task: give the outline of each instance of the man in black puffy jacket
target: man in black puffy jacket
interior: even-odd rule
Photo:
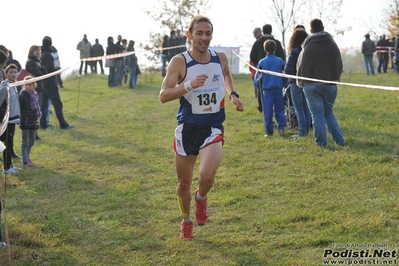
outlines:
[[[272,34],[272,26],[269,24],[265,24],[262,29],[263,35],[256,40],[253,45],[250,54],[250,59],[254,66],[258,67],[258,64],[260,60],[266,56],[266,52],[264,49],[264,44],[267,40],[271,40],[275,41],[276,45],[276,50],[275,54],[276,56],[281,58],[285,63],[286,59],[286,55],[284,50],[280,42],[281,41],[276,40]],[[263,109],[262,104],[262,92],[259,90],[257,90],[258,107],[257,108],[260,113]]]
[[[44,92],[42,96],[41,109],[42,116],[40,120],[40,128],[47,129],[49,126],[46,121],[48,112],[48,101],[51,100],[58,120],[60,128],[68,130],[74,128],[74,126],[71,126],[65,121],[63,113],[63,105],[60,98],[59,90],[57,84],[56,76],[54,75],[43,80]],[[42,41],[42,45],[41,49],[42,51],[41,58],[41,62],[44,67],[48,73],[52,73],[56,71],[54,64],[54,59],[52,55],[52,40],[49,36],[45,36]]]

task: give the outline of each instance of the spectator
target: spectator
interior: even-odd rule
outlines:
[[[25,68],[26,70],[36,77],[39,77],[44,75],[48,73],[47,72],[44,66],[42,65],[40,60],[41,56],[41,51],[40,46],[34,45],[32,45],[29,50],[28,55],[28,60],[26,61]],[[36,82],[37,85],[35,90],[38,94],[39,100],[39,104],[41,107],[43,100],[44,88],[42,79]],[[46,128],[50,127],[49,123],[49,119],[47,119],[46,122]],[[38,134],[37,132],[35,140],[41,140],[41,139]],[[49,110],[46,115],[49,116],[50,114]],[[48,100],[49,103],[52,101]]]
[[[169,46],[168,53],[168,60],[169,62],[172,58],[174,56],[179,53],[179,48],[176,46],[179,46],[179,43],[177,38],[176,37],[176,32],[175,30],[171,30],[170,32],[170,36],[168,39],[168,48]]]
[[[6,53],[4,51],[0,50],[0,84],[5,78],[4,71],[4,67],[6,64],[6,60],[7,62],[8,57]]]
[[[165,48],[169,47],[167,46],[168,42],[168,35],[164,35],[161,46],[162,48],[161,54],[162,64],[161,73],[162,71],[162,77],[165,77],[166,75],[166,67],[168,60],[168,50]]]
[[[389,47],[390,52],[391,64],[391,69],[394,70],[395,70],[396,66],[395,68],[395,61],[394,63],[395,55],[395,50],[396,38],[394,37],[392,37],[390,44],[390,49]]]
[[[111,88],[115,86],[114,81],[115,83],[115,59],[113,58],[108,58],[105,63],[105,67],[109,67],[108,85],[110,89]],[[113,37],[109,36],[111,37],[108,37],[107,42],[106,55],[112,55],[116,53],[116,46],[115,46]]]
[[[53,45],[52,47],[52,51],[51,55],[52,55],[54,59],[54,64],[56,72],[57,71],[61,69],[60,65],[60,61],[58,51]],[[61,74],[60,72],[57,76],[56,74],[58,84],[60,88],[64,88],[63,86],[63,82],[61,78]]]
[[[104,51],[103,46],[99,43],[99,39],[97,37],[95,40],[95,44],[92,46],[93,50],[93,56],[96,57],[100,57],[104,56]],[[99,64],[101,69],[101,74],[104,74],[103,63],[103,62],[102,58],[95,61],[93,61],[93,70],[96,75],[97,73],[97,64]]]
[[[18,96],[18,92],[16,87],[11,87],[8,85],[18,80],[17,79],[18,73],[18,69],[15,64],[11,64],[6,67],[5,71],[5,75],[6,79],[1,83],[0,94],[1,122],[5,114],[7,104],[9,107],[9,117],[7,127],[5,132],[0,136],[0,140],[3,142],[6,147],[3,151],[3,163],[4,165],[3,174],[16,174],[22,168],[14,167],[12,163],[12,154],[15,131],[15,126],[20,123],[20,109]]]
[[[41,111],[42,115],[40,121],[40,127],[43,129],[47,129],[50,127],[47,123],[48,101],[51,100],[55,112],[59,123],[60,128],[68,130],[74,128],[74,126],[71,126],[65,121],[63,113],[63,104],[62,104],[55,76],[51,76],[43,80],[44,90],[41,105]],[[51,73],[55,71],[54,60],[51,54],[52,50],[52,40],[49,36],[45,36],[42,41],[41,54],[41,61],[46,70],[47,73]]]
[[[272,26],[269,24],[265,24],[262,29],[263,33],[263,36],[259,37],[254,43],[251,49],[250,55],[250,59],[255,66],[258,66],[259,61],[266,56],[263,45],[266,40],[274,40],[277,46],[275,54],[278,58],[279,56],[285,63],[286,57],[285,52],[282,47],[281,43],[277,40],[276,40],[272,34]],[[257,108],[259,112],[262,112],[262,95],[261,91],[258,91],[257,100],[258,98],[258,106]]]
[[[377,50],[378,48],[377,55],[379,63],[378,68],[378,73],[381,73],[381,68],[384,73],[387,73],[387,69],[389,60],[389,49],[391,45],[389,41],[386,38],[385,34],[383,34],[381,38],[377,43]]]
[[[19,96],[19,100],[21,113],[21,121],[20,126],[22,133],[22,137],[21,150],[23,165],[25,167],[30,167],[35,166],[30,157],[31,150],[34,144],[37,130],[39,127],[38,120],[41,116],[40,106],[38,100],[38,95],[35,90],[37,83],[35,82],[24,84],[24,89],[20,92]],[[30,76],[28,76],[23,79],[26,81],[33,78]]]
[[[91,45],[87,38],[87,36],[85,33],[83,36],[83,40],[80,41],[77,46],[77,50],[81,51],[80,52],[80,56],[81,62],[79,70],[79,75],[82,75],[82,71],[83,65],[84,63],[85,67],[84,73],[86,76],[87,72],[87,68],[90,63],[89,61],[83,60],[82,59],[90,58],[91,54],[90,52],[91,48]]]
[[[255,29],[254,27],[253,34],[254,37],[257,41],[262,35],[262,31],[260,27],[256,27]]]
[[[265,131],[265,136],[272,136],[274,132],[273,117],[273,111],[278,125],[278,131],[281,135],[284,131],[285,123],[284,105],[283,88],[286,82],[286,79],[278,76],[264,73],[258,71],[254,78],[260,86],[259,90],[262,91],[264,113]],[[271,40],[264,41],[264,49],[267,53],[265,57],[259,61],[258,66],[259,69],[278,73],[282,73],[285,67],[285,64],[283,60],[275,55],[276,45],[275,41]]]
[[[126,56],[123,56],[123,60],[122,73],[122,78],[124,81],[124,85],[125,83],[126,85],[129,72],[129,68],[126,63]],[[123,39],[122,42],[123,51],[124,53],[127,52],[127,46],[128,44],[126,39]]]
[[[250,59],[249,64],[250,77],[254,86],[254,94],[256,99],[257,97],[258,101],[258,111],[260,110],[259,106],[262,106],[261,98],[260,98],[257,96],[261,94],[258,91],[258,87],[254,82],[254,78],[256,71],[253,67],[257,68],[257,64],[256,66]],[[256,27],[253,31],[253,35],[256,40],[257,40],[262,36],[262,32],[260,27]]]
[[[301,137],[308,135],[309,130],[311,125],[311,116],[303,89],[296,84],[296,79],[289,78],[290,89],[290,93],[298,123],[298,134],[291,136],[296,139],[296,138]],[[297,27],[294,31],[290,39],[288,50],[289,51],[289,55],[285,69],[284,73],[291,75],[296,76],[297,72],[296,65],[297,65],[298,57],[302,49],[301,45],[308,35],[306,31],[302,27]]]
[[[7,67],[10,64],[15,64],[17,66],[18,72],[20,72],[22,68],[21,65],[18,60],[17,60],[13,58],[13,54],[11,50],[8,50],[8,59],[6,65]]]
[[[396,69],[397,74],[399,74],[399,36],[397,39],[396,37],[395,50],[395,59],[396,57],[395,61]]]
[[[136,86],[138,81],[138,77],[141,73],[140,67],[139,66],[137,62],[136,74],[135,72],[135,74],[133,82],[133,85]]]
[[[176,30],[176,36],[177,42],[180,47],[179,46],[178,53],[180,53],[186,51],[187,51],[186,42],[187,37],[186,36],[182,36],[180,30]]]
[[[302,50],[298,58],[297,67],[297,76],[316,79],[327,81],[325,83],[315,82],[301,79],[297,79],[298,86],[303,87],[305,95],[313,120],[313,126],[315,137],[315,144],[324,148],[327,144],[326,124],[335,144],[343,146],[345,142],[340,128],[333,112],[333,106],[337,96],[338,86],[335,84],[328,83],[328,81],[339,82],[343,67],[340,50],[330,34],[324,30],[323,22],[318,19],[313,19],[310,24],[312,34],[306,38],[302,46]]]
[[[6,67],[11,64],[13,64],[18,67],[17,68],[18,73],[20,72],[22,68],[21,65],[18,60],[14,59],[13,56],[12,51],[10,50],[8,50],[8,58],[7,62],[5,66]],[[11,154],[12,158],[17,159],[21,159],[21,156],[17,155],[15,151],[13,146],[14,142],[11,142],[11,146],[12,145],[10,148],[11,150]],[[16,86],[18,95],[22,89],[22,86]]]
[[[374,42],[370,39],[370,35],[368,33],[365,35],[365,39],[362,43],[362,53],[364,58],[364,62],[366,70],[366,74],[369,75],[375,75],[374,64],[373,59],[373,55],[376,50],[376,46]]]
[[[114,76],[114,86],[121,86],[122,84],[123,73],[124,69],[123,56],[121,56],[116,58],[115,57],[114,68],[115,73]],[[118,40],[115,44],[115,53],[118,54],[122,53],[124,52],[124,48],[122,44],[122,36],[120,35],[118,35]]]
[[[135,75],[136,77],[137,65],[137,58],[134,52],[133,54],[126,56],[126,64],[129,70],[130,75],[129,82],[129,89],[133,89],[135,85],[134,83]],[[127,48],[127,52],[133,52],[135,51],[134,46],[135,42],[132,40],[130,40]]]

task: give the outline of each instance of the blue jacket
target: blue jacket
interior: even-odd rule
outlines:
[[[302,49],[303,48],[294,48],[290,53],[287,62],[287,66],[286,64],[284,73],[291,75],[296,75],[297,71],[296,66],[298,58],[299,55]],[[289,78],[288,81],[288,83],[296,83],[296,79]]]
[[[257,83],[261,80],[261,87],[263,91],[274,92],[282,92],[283,87],[287,84],[287,79],[285,78],[270,74],[263,73],[263,72],[258,71],[255,75],[254,81]],[[264,58],[260,60],[258,65],[258,69],[270,71],[278,73],[282,73],[285,67],[284,61],[278,57],[274,54],[267,54]]]

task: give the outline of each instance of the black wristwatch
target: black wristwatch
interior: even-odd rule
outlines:
[[[234,95],[238,98],[239,98],[239,93],[237,91],[233,91],[229,94],[229,98],[231,101],[231,96]]]

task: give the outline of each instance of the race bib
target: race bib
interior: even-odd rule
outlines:
[[[195,114],[207,114],[219,112],[220,108],[220,104],[221,98],[220,100],[221,95],[220,91],[220,87],[216,87],[214,88],[206,88],[202,89],[198,88],[191,91],[191,97],[192,113]]]

